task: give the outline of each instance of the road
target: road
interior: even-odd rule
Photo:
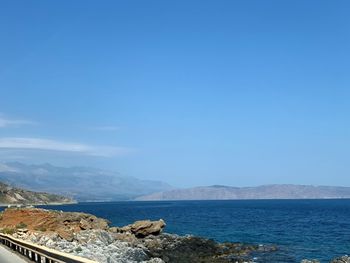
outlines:
[[[23,259],[18,255],[17,255],[13,252],[11,252],[7,249],[1,245],[0,246],[0,262],[3,263],[29,263]]]

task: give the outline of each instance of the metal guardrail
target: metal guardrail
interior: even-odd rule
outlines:
[[[9,235],[4,234],[0,234],[0,243],[21,254],[26,257],[30,260],[34,262],[43,263],[99,263],[95,261],[76,256],[38,245],[25,241],[15,238]]]

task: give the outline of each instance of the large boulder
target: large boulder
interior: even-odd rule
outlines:
[[[155,221],[145,220],[137,221],[132,224],[119,228],[113,227],[115,228],[110,228],[110,231],[118,233],[130,233],[137,237],[138,238],[143,238],[150,235],[157,235],[161,233],[163,229],[166,225],[164,221],[165,220],[159,219],[161,220]]]
[[[157,221],[153,221],[147,220],[137,221],[133,224],[130,227],[131,232],[137,237],[143,237],[151,235],[157,235],[161,233],[163,229],[166,225],[164,221],[164,220],[161,219]]]

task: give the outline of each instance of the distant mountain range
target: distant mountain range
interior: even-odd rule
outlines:
[[[30,165],[17,162],[0,163],[0,182],[4,182],[12,187],[22,188],[38,192],[45,192],[70,197],[78,201],[108,201],[131,200],[219,200],[242,199],[314,199],[337,198],[350,198],[350,187],[321,186],[301,185],[266,185],[254,187],[235,187],[216,185],[190,188],[186,189],[175,189],[164,182],[147,180],[142,180],[132,177],[122,175],[118,173],[95,168],[83,167],[71,167],[69,168],[54,166],[50,164],[34,165]]]
[[[215,185],[213,186],[208,186],[183,189],[178,189],[156,193],[139,197],[135,200],[153,201],[160,200],[224,200],[247,199],[317,199],[350,198],[350,187],[321,186],[301,185],[266,185],[254,187],[234,187]]]
[[[58,195],[39,192],[34,192],[16,188],[10,186],[0,182],[0,205],[17,204],[59,204],[72,203],[73,201],[72,199],[68,198]]]
[[[50,164],[34,165],[29,165],[17,162],[5,163],[0,164],[0,181],[16,187],[20,187],[34,191],[53,193],[71,197],[79,201],[106,201],[131,200],[139,196],[174,189],[169,185],[159,181],[142,180],[132,177],[120,175],[119,173],[94,168],[84,167],[75,167],[67,168],[54,166]]]

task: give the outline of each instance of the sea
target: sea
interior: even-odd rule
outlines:
[[[83,203],[55,206],[44,206],[47,208],[68,211],[76,211],[90,213],[108,219],[113,226],[121,226],[145,219],[157,220],[161,218],[166,221],[166,232],[182,235],[191,234],[219,241],[240,242],[255,244],[276,245],[279,249],[275,252],[262,253],[255,255],[255,262],[295,262],[299,263],[303,259],[317,259],[321,262],[328,262],[333,258],[343,255],[350,254],[350,199],[335,199],[331,200],[240,200],[218,201],[163,201]]]

